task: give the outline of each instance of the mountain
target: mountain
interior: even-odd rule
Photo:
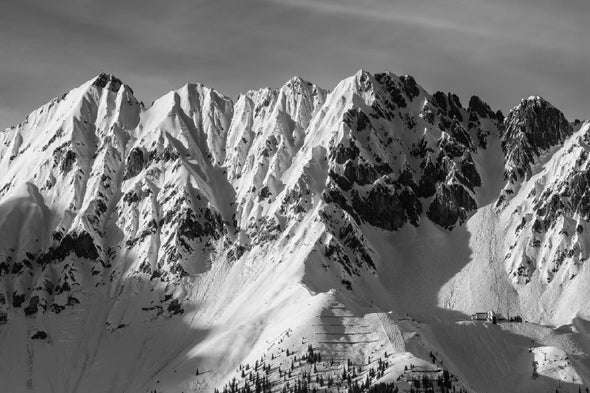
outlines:
[[[101,74],[31,113],[23,122],[0,133],[0,375],[6,392],[107,392],[320,391],[404,391],[433,379],[437,391],[498,392],[577,391],[590,384],[590,275],[585,263],[590,252],[590,206],[589,179],[590,122],[569,124],[561,112],[539,96],[525,99],[505,116],[474,95],[465,107],[455,93],[428,93],[411,76],[359,71],[328,91],[296,76],[278,89],[265,88],[240,95],[235,102],[203,84],[188,84],[164,95],[147,108],[135,98],[133,90],[113,75]],[[513,318],[498,324],[470,320],[471,313],[491,311]]]

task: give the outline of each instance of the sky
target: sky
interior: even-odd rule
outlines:
[[[189,82],[200,82],[232,97],[251,89],[281,86],[295,74],[328,89],[361,68],[373,72],[390,71],[398,75],[411,74],[428,91],[456,92],[465,106],[472,94],[478,95],[495,109],[508,110],[530,95],[540,95],[562,110],[570,120],[590,118],[590,1],[586,0],[342,0],[75,0],[2,0],[0,7],[0,129],[19,123],[34,109],[103,72],[112,73],[132,87],[137,98],[147,105],[160,96]]]

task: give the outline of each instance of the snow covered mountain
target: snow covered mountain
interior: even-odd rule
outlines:
[[[570,124],[559,110],[538,96],[525,99],[505,117],[474,95],[465,107],[454,93],[428,93],[410,76],[360,71],[328,91],[295,76],[280,88],[249,91],[234,101],[201,84],[188,84],[161,97],[147,108],[135,98],[132,89],[114,76],[103,73],[33,112],[19,125],[0,132],[0,378],[5,392],[102,392],[325,391],[402,391],[434,381],[434,391],[504,392],[577,391],[590,384],[590,272],[586,262],[590,253],[590,122]],[[469,320],[472,313],[492,311],[526,320],[496,324]]]

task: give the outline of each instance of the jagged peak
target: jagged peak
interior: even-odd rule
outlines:
[[[541,152],[552,147],[563,143],[565,139],[573,133],[573,129],[561,111],[540,96],[532,96],[521,100],[520,104],[513,108],[505,118],[501,128],[502,148],[506,157],[505,178],[511,181],[515,181],[527,174],[531,174],[530,166]]]
[[[192,101],[195,94],[202,97],[208,97],[214,102],[225,101],[228,105],[233,106],[234,104],[233,100],[214,89],[207,86],[199,82],[188,82],[176,89],[171,90],[154,100],[150,106],[145,111],[156,111],[165,110],[167,114],[175,110],[181,106],[182,102],[188,102]]]
[[[172,92],[178,95],[180,93],[185,93],[188,95],[192,94],[192,92],[196,92],[204,97],[207,96],[213,99],[217,99],[225,101],[231,103],[233,106],[233,100],[221,93],[215,89],[203,84],[199,82],[187,82],[180,88]]]
[[[398,80],[402,82],[409,82],[418,85],[413,75],[407,74],[399,75],[389,70],[381,72],[372,73],[366,70],[361,68],[351,77],[357,80],[378,79],[385,77],[394,80]]]
[[[372,77],[373,75],[368,71],[362,68],[361,68],[357,70],[353,76],[356,78],[361,78]]]
[[[289,79],[283,86],[283,87],[287,86],[288,87],[292,86],[295,87],[308,85],[306,86],[311,86],[315,85],[311,82],[301,77],[296,75]]]
[[[294,76],[288,80],[285,84],[278,89],[278,92],[302,92],[310,89],[314,87],[314,84],[298,76]]]
[[[422,94],[429,96],[422,86],[418,84],[413,76],[409,75],[398,75],[390,71],[376,73],[372,73],[363,69],[359,69],[355,74],[345,79],[336,87],[335,91],[338,90],[344,91],[351,90],[358,94],[363,95],[375,96],[375,99],[383,99],[387,96],[389,100],[397,101],[400,106],[405,107],[406,104],[401,102],[399,94],[402,94],[407,100],[411,101]]]
[[[528,123],[532,120],[545,122],[550,120],[556,131],[563,128],[566,134],[571,134],[571,127],[568,122],[563,113],[549,102],[540,96],[531,96],[527,98],[523,98],[519,104],[511,109],[505,120],[504,128],[507,129],[522,125],[521,123]],[[546,132],[546,130],[536,130],[540,127],[538,125],[527,131],[541,131]]]
[[[519,104],[512,108],[511,112],[517,111],[528,108],[533,107],[547,108],[558,109],[548,101],[542,97],[536,95],[532,95],[526,98],[522,98]]]
[[[239,94],[237,100],[236,98],[236,102],[237,102],[243,97],[256,101],[256,97],[264,97],[278,94],[278,89],[274,89],[270,87],[267,86],[262,88],[256,89],[251,89]]]
[[[312,95],[319,94],[324,94],[328,91],[320,87],[314,83],[307,80],[299,76],[292,76],[278,91],[279,93],[282,92],[292,91],[297,92],[302,92],[306,91],[311,93]]]
[[[221,97],[225,97],[225,95],[224,95],[217,90],[204,84],[200,82],[187,82],[178,89],[174,91],[191,90],[195,90],[204,92],[208,94],[214,94]],[[229,97],[226,98],[229,99]]]
[[[356,73],[340,81],[331,93],[337,96],[347,95],[351,93],[361,93],[366,92],[372,89],[374,80],[375,79],[373,75],[367,71],[363,69],[359,69]]]
[[[246,97],[250,99],[256,100],[256,97],[261,97],[266,98],[275,95],[275,96],[279,95],[281,91],[296,90],[300,90],[306,87],[308,87],[313,90],[328,92],[314,83],[307,80],[297,75],[292,77],[288,80],[279,88],[275,88],[268,86],[256,89],[251,89],[245,92],[238,95],[236,102],[239,101],[241,97]]]
[[[180,87],[177,91],[185,89],[189,89],[206,90],[210,90],[214,91],[214,89],[212,89],[200,82],[186,82],[185,84]]]
[[[355,82],[356,86],[360,86],[360,87],[364,88],[372,84],[375,78],[375,75],[363,69],[359,69],[352,77],[352,78]]]
[[[531,96],[527,98],[523,98],[519,104],[511,109],[506,119],[506,123],[508,123],[516,118],[522,117],[522,116],[534,111],[535,116],[540,116],[547,115],[558,119],[562,123],[567,123],[567,122],[563,113],[549,102],[540,96]]]
[[[119,90],[124,84],[121,80],[112,74],[102,72],[92,79],[92,85],[101,88],[107,88],[114,92],[118,92]],[[132,89],[128,86],[127,86],[132,93],[133,93]]]
[[[134,96],[133,90],[114,75],[102,72],[76,87],[52,99],[43,105],[30,112],[23,121],[6,129],[6,130],[17,129],[33,122],[41,116],[47,116],[51,110],[57,108],[60,103],[65,100],[76,106],[84,96],[94,89],[102,89],[106,88],[111,91],[117,93],[123,88],[129,96],[126,98],[134,102],[137,101]]]
[[[481,118],[496,118],[500,121],[503,121],[503,116],[500,111],[494,112],[488,104],[479,97],[473,94],[470,99],[468,104],[468,108],[467,108],[470,113],[475,113]]]

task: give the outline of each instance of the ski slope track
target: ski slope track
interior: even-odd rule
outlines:
[[[411,76],[359,71],[328,91],[296,76],[279,88],[248,91],[234,101],[201,84],[189,84],[168,93],[146,108],[127,85],[112,75],[101,74],[31,113],[22,123],[0,132],[0,390],[4,392],[119,393],[369,391],[384,383],[408,393],[420,381],[434,380],[434,391],[499,392],[579,392],[590,383],[590,122],[568,122],[560,111],[540,97],[525,98],[505,116],[474,95],[465,106],[454,93],[427,93]],[[515,321],[471,321],[472,313],[492,311]]]

